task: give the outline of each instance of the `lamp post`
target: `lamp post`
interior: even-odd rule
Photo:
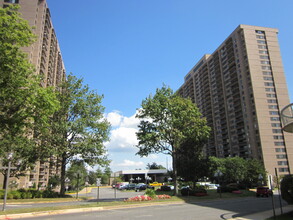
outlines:
[[[78,172],[76,173],[77,181],[77,188],[76,199],[78,199],[79,183],[80,175],[82,173]]]
[[[5,211],[6,207],[7,195],[9,180],[10,174],[11,165],[11,161],[13,154],[14,153],[9,153],[7,158],[8,160],[8,165],[6,179],[5,187],[5,191],[4,198],[3,207],[2,211]]]
[[[132,178],[131,178],[129,179],[130,181],[131,184],[134,179]]]
[[[258,178],[260,182],[261,187],[263,184],[263,178],[262,174],[259,174]]]
[[[138,184],[141,179],[140,177],[139,177],[136,178],[137,182]]]
[[[68,176],[65,180],[66,185],[65,188],[67,192],[69,188],[69,186],[70,178],[69,180]]]
[[[216,177],[217,177],[219,185],[219,187],[220,199],[222,197],[221,186],[220,182],[220,178],[223,174],[220,170],[216,170],[215,174],[213,175]]]
[[[152,178],[148,176],[146,176],[146,181],[147,185]]]

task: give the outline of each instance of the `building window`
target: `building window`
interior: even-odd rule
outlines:
[[[279,168],[279,172],[288,172],[289,171],[288,168]]]
[[[262,59],[261,64],[270,64],[270,61],[263,61]]]
[[[257,40],[257,43],[262,44],[266,44],[266,41],[264,40]]]
[[[267,86],[274,86],[274,84],[273,83],[265,82],[264,85]]]
[[[280,129],[272,129],[272,132],[275,133],[282,133],[282,130]]]
[[[265,88],[265,91],[268,92],[275,92],[275,89],[273,88]]]
[[[281,127],[281,123],[271,123],[271,126],[274,127]]]
[[[263,77],[264,80],[271,81],[273,80],[273,77]]]
[[[276,94],[267,94],[265,95],[269,98],[276,98]]]
[[[271,70],[271,67],[269,66],[262,66],[262,69],[265,70]]]
[[[272,72],[270,71],[263,71],[263,73],[262,71],[263,75],[272,75]]]
[[[278,152],[286,152],[285,149],[286,148],[275,148],[275,151]]]
[[[19,0],[4,0],[5,3],[9,3],[18,4],[19,2]]]
[[[269,105],[268,108],[271,109],[278,109],[278,106],[276,105]]]
[[[270,111],[269,114],[272,115],[279,115],[279,112],[277,111]]]
[[[270,103],[277,103],[277,100],[273,99],[268,99],[267,102]]]
[[[265,39],[265,36],[263,35],[256,35],[256,38],[261,39]]]
[[[268,54],[268,51],[264,50],[259,50],[259,53],[262,54]]]
[[[266,32],[259,30],[255,30],[255,33],[260,34],[264,34]]]
[[[281,135],[274,135],[274,137],[273,135],[274,139],[279,140],[281,140],[285,138]]]
[[[285,143],[283,142],[274,142],[274,145],[277,146],[285,146]]]
[[[280,159],[286,159],[287,158],[286,154],[279,154],[275,156],[277,157],[275,158]]]
[[[269,59],[269,56],[265,55],[260,55],[260,57],[259,55],[260,59]]]
[[[279,166],[284,165],[288,165],[288,162],[286,161],[278,161],[278,165],[281,165]]]
[[[261,49],[267,49],[267,46],[265,45],[258,45],[258,48]]]
[[[271,117],[270,120],[273,121],[280,121],[280,117]]]

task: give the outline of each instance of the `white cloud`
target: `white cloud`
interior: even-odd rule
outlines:
[[[119,113],[121,112],[115,111],[113,112],[111,112],[105,115],[106,118],[113,127],[119,126],[120,125],[123,118],[123,116]]]
[[[144,163],[140,161],[139,162],[127,160],[123,160],[123,163],[119,163],[118,166],[125,167],[135,167],[144,166]]]
[[[105,116],[114,128],[112,130],[110,134],[110,141],[106,143],[105,144],[105,145],[109,151],[114,151],[119,152],[124,151],[134,152],[136,149],[135,145],[139,144],[136,135],[136,133],[138,129],[139,120],[135,118],[135,113],[133,116],[129,117],[123,116],[120,112],[116,111],[113,112],[109,113]]]

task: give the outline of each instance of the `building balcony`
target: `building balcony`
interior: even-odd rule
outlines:
[[[290,133],[293,133],[293,103],[290,104],[284,107],[281,111],[281,118],[283,125],[283,130]]]

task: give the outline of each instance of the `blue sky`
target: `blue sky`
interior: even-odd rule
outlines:
[[[156,162],[165,166],[172,161],[163,155],[153,155],[149,158],[140,158],[134,155],[137,150],[132,146],[136,143],[135,134],[137,120],[133,117],[142,100],[146,98],[150,93],[154,93],[155,89],[165,84],[176,90],[182,85],[184,76],[204,54],[213,52],[239,24],[279,28],[279,40],[285,73],[291,101],[293,96],[293,88],[290,84],[293,80],[293,64],[292,60],[293,42],[293,0],[248,0],[244,1],[226,0],[208,0],[204,1],[192,0],[95,0],[89,1],[67,0],[60,1],[54,0],[47,0],[50,9],[54,27],[58,38],[65,66],[67,71],[84,78],[84,82],[99,93],[104,95],[103,104],[106,108],[107,117],[112,124],[111,142],[106,144],[109,151],[109,156],[112,161],[111,167],[114,171],[119,170],[145,168],[147,163]]]

